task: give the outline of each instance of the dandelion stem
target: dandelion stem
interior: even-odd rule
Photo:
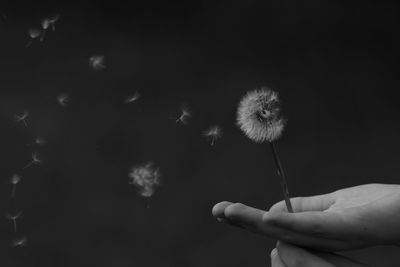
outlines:
[[[270,142],[270,144],[275,163],[277,168],[277,172],[281,179],[281,184],[283,192],[284,198],[287,208],[290,213],[293,213],[293,209],[291,204],[290,199],[288,187],[285,174],[282,167],[276,148],[274,142]]]
[[[17,233],[17,224],[16,219],[13,219],[13,224],[15,233]]]

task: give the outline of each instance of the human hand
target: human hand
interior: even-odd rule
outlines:
[[[293,244],[305,247],[315,248],[319,250],[334,251],[346,250],[378,245],[399,245],[400,239],[400,185],[368,184],[339,190],[328,194],[310,197],[300,197],[290,199],[295,213],[288,213],[284,202],[282,201],[272,206],[268,212],[237,203],[223,202],[216,204],[213,209],[213,214],[218,220]]]
[[[347,258],[340,255],[329,253],[319,252],[315,252],[311,251],[289,244],[282,242],[278,242],[277,246],[271,253],[271,267],[304,267],[302,266],[311,267],[366,267],[366,265],[360,263]]]

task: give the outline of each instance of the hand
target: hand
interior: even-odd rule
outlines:
[[[284,241],[292,244],[329,251],[338,251],[378,245],[398,245],[400,238],[400,185],[368,184],[340,190],[328,194],[310,197],[291,198],[292,205],[295,213],[288,213],[283,201],[272,206],[268,212],[243,205],[238,203],[222,202],[215,205],[212,213],[221,221]]]
[[[319,252],[312,252],[299,247],[294,246],[283,242],[278,242],[277,246],[271,253],[271,267],[304,267],[302,266],[311,267],[363,267],[367,266],[359,263],[345,257],[335,254]]]

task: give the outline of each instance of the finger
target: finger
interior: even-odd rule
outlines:
[[[287,265],[285,265],[282,261],[279,256],[276,248],[274,248],[271,252],[270,256],[271,260],[271,267],[287,267]]]
[[[319,238],[296,232],[288,229],[264,222],[263,218],[267,212],[238,203],[234,203],[225,208],[224,215],[226,222],[230,224],[256,233],[260,233],[276,239],[283,240],[287,242],[303,246],[318,248],[322,250],[332,251],[342,249],[347,246],[345,242],[341,241]]]
[[[222,201],[224,202],[217,203],[212,209],[212,213],[214,217],[224,219],[225,217],[224,212],[226,207],[232,204],[233,203],[226,201]]]
[[[326,194],[322,195],[307,197],[296,197],[290,199],[294,212],[313,211],[322,211],[327,209],[335,203],[335,197],[331,194]],[[288,211],[286,206],[285,201],[280,201],[272,206],[268,211],[284,212]]]
[[[282,261],[289,267],[336,267],[331,263],[325,260],[312,254],[306,250],[283,242],[278,242],[277,246],[278,254]]]
[[[364,264],[356,261],[352,259],[345,257],[341,255],[331,253],[319,252],[315,252],[314,254],[319,257],[322,258],[336,266],[356,267],[365,267],[368,266]]]
[[[280,212],[269,212],[264,214],[263,221],[266,224],[288,229],[288,230],[313,236],[332,239],[345,240],[359,236],[361,234],[359,229],[349,216],[344,216],[340,213],[311,211],[307,212],[292,213]]]

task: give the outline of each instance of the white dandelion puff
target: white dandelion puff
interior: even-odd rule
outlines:
[[[7,219],[8,219],[12,222],[15,234],[16,232],[17,234],[17,220],[22,217],[22,212],[20,211],[16,211],[16,212],[9,214],[6,215]]]
[[[270,142],[277,140],[281,135],[283,131],[285,122],[280,113],[279,101],[277,93],[267,88],[262,88],[262,89],[251,91],[244,96],[240,102],[237,114],[237,124],[250,139],[258,143],[267,141]]]
[[[17,174],[15,174],[11,176],[10,181],[10,182],[12,186],[12,190],[11,197],[14,198],[16,194],[17,185],[21,180],[21,176]]]
[[[293,212],[292,206],[290,201],[289,192],[284,171],[282,166],[274,143],[282,134],[285,122],[280,113],[280,104],[278,94],[268,88],[265,87],[260,89],[249,92],[240,101],[237,113],[237,124],[246,135],[248,137],[252,140],[257,143],[269,142],[270,144],[278,175],[281,179],[282,190],[288,211]]]
[[[31,158],[32,156],[32,159],[28,164],[23,167],[23,170],[33,165],[38,165],[42,163],[42,161],[38,156],[36,153],[32,153]]]
[[[154,194],[156,187],[160,185],[160,179],[161,175],[160,174],[159,169],[155,168],[153,163],[149,162],[151,163],[143,164],[145,165],[134,166],[131,170],[129,174],[129,184],[133,185],[138,188],[140,195],[147,198],[151,197]]]
[[[203,135],[209,139],[210,141],[211,146],[213,146],[215,144],[216,140],[222,137],[223,133],[223,131],[221,127],[217,125],[213,126],[212,126],[203,132]]]
[[[11,247],[15,248],[16,247],[24,247],[28,244],[27,243],[28,240],[26,236],[19,236],[21,237],[14,238],[11,243]]]
[[[26,46],[27,48],[32,44],[34,40],[40,37],[41,40],[42,32],[40,29],[34,28],[30,28],[28,31],[29,40]]]
[[[27,128],[28,128],[27,119],[29,115],[29,113],[26,109],[22,114],[18,115],[20,114],[15,114],[14,117],[15,121],[18,123],[22,122],[25,126]]]
[[[125,98],[125,103],[129,104],[137,101],[141,96],[142,95],[138,92],[133,93],[135,94],[129,96]]]
[[[192,115],[191,111],[189,109],[187,106],[182,105],[181,108],[181,112],[179,116],[175,119],[175,122],[178,123],[187,124],[189,119]]]
[[[65,107],[67,106],[70,100],[70,99],[69,95],[65,93],[61,93],[61,94],[57,96],[57,100],[60,105],[60,106]]]
[[[89,63],[91,67],[95,70],[101,70],[105,68],[105,56],[103,55],[94,55],[89,58]]]

